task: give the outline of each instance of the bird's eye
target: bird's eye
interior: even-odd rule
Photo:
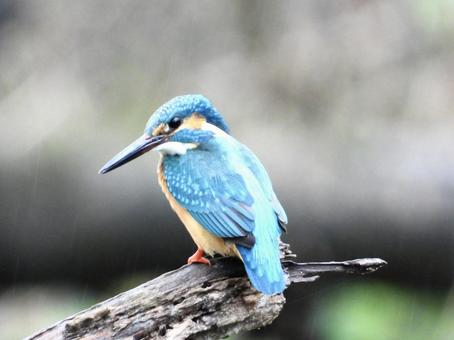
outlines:
[[[169,128],[173,130],[178,128],[181,124],[182,121],[181,120],[179,117],[173,117],[168,124]]]

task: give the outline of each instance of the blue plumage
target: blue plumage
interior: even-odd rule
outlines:
[[[163,158],[163,168],[169,190],[178,202],[204,227],[217,236],[237,244],[237,248],[242,257],[249,277],[256,288],[264,293],[271,294],[282,292],[285,287],[284,276],[280,263],[278,247],[280,234],[279,219],[286,223],[286,216],[272,189],[267,173],[252,152],[229,136],[219,137],[213,136],[210,140],[183,155],[167,156]]]
[[[171,205],[185,225],[198,246],[197,252],[188,259],[188,263],[197,262],[208,263],[202,256],[205,251],[240,256],[243,261],[248,277],[256,289],[266,294],[281,293],[285,288],[285,278],[279,256],[279,238],[287,223],[287,217],[273,190],[268,174],[259,160],[251,151],[228,134],[229,130],[227,124],[219,113],[206,98],[200,95],[185,95],[173,99],[161,106],[150,118],[145,129],[145,134],[130,145],[111,160],[101,169],[99,173],[106,173],[132,160],[153,148],[161,152],[163,156],[159,165],[160,183]]]
[[[243,178],[232,166],[216,139],[212,137],[211,141],[196,149],[188,151],[185,155],[167,156],[163,159],[163,169],[169,191],[182,206],[189,211],[198,222],[218,237],[227,238],[243,237],[254,230],[254,216],[252,208],[254,201],[246,186]]]

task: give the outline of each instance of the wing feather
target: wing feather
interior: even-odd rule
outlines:
[[[271,204],[273,208],[278,219],[279,224],[282,230],[286,231],[286,226],[288,222],[288,219],[284,209],[282,206],[273,190],[271,181],[267,173],[265,168],[252,151],[244,145],[240,144],[239,149],[244,161],[257,179]]]
[[[255,241],[252,233],[255,227],[254,222],[255,218],[252,207],[254,200],[241,175],[230,166],[226,159],[212,159],[214,154],[192,149],[190,157],[166,157],[163,163],[163,168],[167,181],[167,187],[175,198],[192,216],[196,221],[209,231],[217,236],[248,247],[252,247]]]

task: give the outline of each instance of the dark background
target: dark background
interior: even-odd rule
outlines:
[[[234,136],[254,150],[268,170],[277,193],[289,216],[289,233],[284,237],[303,261],[380,257],[390,262],[383,271],[366,277],[329,276],[313,284],[293,286],[288,290],[285,311],[273,325],[261,331],[235,337],[243,340],[257,335],[269,339],[448,339],[454,335],[454,292],[452,288],[454,265],[454,4],[450,1],[144,1],[0,1],[0,339],[16,339],[103,299],[183,264],[196,248],[159,190],[155,172],[157,154],[150,154],[104,177],[96,173],[108,159],[141,134],[146,120],[157,107],[175,95],[200,92],[210,98],[229,123]]]

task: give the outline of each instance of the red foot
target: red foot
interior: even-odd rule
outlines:
[[[204,251],[200,248],[198,248],[196,252],[190,257],[188,258],[187,263],[189,264],[196,263],[200,263],[204,264],[211,265],[210,261],[204,257],[203,256],[205,255]]]

